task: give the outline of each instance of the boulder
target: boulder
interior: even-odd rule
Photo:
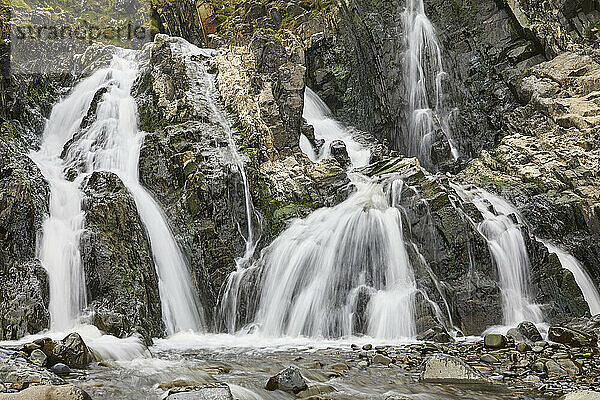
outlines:
[[[573,392],[572,392],[565,395],[560,398],[560,400],[600,400],[600,392],[588,390],[581,390]]]
[[[48,357],[48,363],[51,365],[62,363],[73,368],[81,368],[87,366],[92,360],[89,350],[81,337],[78,333],[71,333],[59,342],[50,341],[46,341],[43,346],[43,351]]]
[[[298,398],[316,398],[312,396],[318,397],[320,395],[327,395],[325,394],[336,392],[336,390],[333,386],[326,384],[311,384],[307,389],[300,392],[297,395]]]
[[[307,383],[297,368],[291,366],[281,371],[276,375],[270,378],[267,383],[265,388],[270,391],[280,390],[297,394],[298,393],[308,388]]]
[[[29,359],[34,365],[41,367],[43,367],[46,365],[48,358],[46,354],[41,350],[40,349],[36,349],[31,352]]]
[[[507,341],[506,337],[500,334],[487,334],[484,338],[484,343],[485,347],[496,349],[498,349],[506,347],[507,343]]]
[[[507,335],[506,333],[507,338],[511,338],[516,342],[518,343],[527,341],[527,338],[516,328],[512,328],[508,330]]]
[[[92,400],[90,396],[83,390],[71,384],[67,384],[63,385],[55,386],[46,385],[32,386],[17,393],[4,394],[0,394],[0,400]]]
[[[51,371],[49,371],[45,368],[37,366],[23,358],[23,353],[0,349],[0,382],[7,384],[17,383],[26,384],[58,385],[66,383],[59,377]]]
[[[597,337],[578,331],[564,327],[556,326],[550,326],[548,333],[548,339],[558,343],[564,344],[572,347],[597,346]]]
[[[55,363],[50,369],[51,371],[57,375],[62,376],[68,375],[71,373],[71,369],[66,365],[62,363]]]
[[[435,326],[421,333],[417,336],[417,340],[426,341],[432,341],[438,343],[450,343],[455,340],[452,338],[444,327],[440,325]]]
[[[372,364],[382,364],[387,366],[388,365],[392,363],[392,359],[382,354],[377,354],[373,357],[372,362]]]
[[[351,163],[345,143],[341,140],[336,140],[331,143],[330,148],[331,155],[344,167],[348,167]]]
[[[459,358],[447,355],[440,354],[432,356],[426,361],[424,370],[420,378],[422,382],[429,383],[454,384],[483,384],[487,382],[483,376],[477,371]]]
[[[533,342],[540,341],[543,339],[537,328],[533,323],[528,321],[524,321],[519,324],[517,328],[518,332],[521,333],[524,337]]]
[[[582,368],[580,364],[572,360],[568,359],[561,359],[557,360],[550,360],[546,361],[545,365],[548,375],[552,378],[558,378],[571,377],[579,375],[582,373]]]
[[[485,353],[487,354],[483,354],[480,359],[482,362],[489,363],[495,363],[499,362],[498,358],[490,354],[489,354]]]

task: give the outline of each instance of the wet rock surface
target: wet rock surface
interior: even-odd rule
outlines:
[[[425,362],[425,366],[421,378],[422,382],[435,383],[463,384],[475,384],[486,383],[482,375],[461,360],[455,357],[443,355],[443,356],[438,355],[428,358]]]
[[[132,197],[119,178],[114,174],[107,172],[93,172],[83,183],[84,198],[81,206],[85,213],[84,231],[81,237],[81,246],[82,261],[85,271],[89,307],[93,312],[93,323],[104,332],[119,337],[124,337],[136,332],[147,338],[162,336],[164,330],[158,288],[158,279],[148,238],[144,227],[138,215],[138,210]]]
[[[166,399],[171,400],[233,400],[233,397],[229,388],[226,384],[221,384],[217,383],[215,384],[208,384],[201,386],[192,386],[175,389],[170,390]]]
[[[265,387],[269,391],[279,390],[287,392],[291,392],[296,394],[300,392],[308,389],[308,385],[298,369],[294,367],[288,367],[269,379]]]

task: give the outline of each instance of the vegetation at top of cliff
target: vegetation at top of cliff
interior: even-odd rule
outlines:
[[[211,25],[207,30],[212,30],[222,35],[231,44],[237,44],[239,38],[237,32],[242,31],[242,36],[249,37],[259,28],[264,29],[271,33],[269,39],[280,41],[283,30],[295,30],[299,24],[299,13],[289,14],[288,7],[293,6],[299,7],[312,17],[323,14],[329,11],[335,0],[299,0],[290,2],[282,0],[256,0],[251,2],[240,0],[208,0],[196,3],[197,8],[209,3],[215,14],[207,20],[203,20],[203,24]],[[174,4],[175,0],[152,0],[154,5],[160,7]],[[276,9],[279,15],[275,17],[271,14]],[[266,17],[267,23],[261,18]],[[206,26],[201,27],[206,30]]]
[[[44,28],[51,32],[52,27],[57,32],[64,32],[65,27],[80,29],[87,39],[124,47],[131,47],[131,38],[139,32],[146,33],[152,26],[150,22],[151,8],[151,2],[142,0],[125,2],[114,0],[88,0],[80,2],[69,0],[1,0],[13,9],[11,18],[13,24],[19,26],[32,26],[31,21],[35,19],[43,21]]]
[[[587,38],[593,38],[594,35],[598,35],[598,31],[600,31],[600,21],[595,23],[590,23],[586,28],[585,33]]]

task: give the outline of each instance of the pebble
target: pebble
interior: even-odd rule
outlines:
[[[518,343],[516,347],[516,348],[519,352],[524,353],[531,350],[531,346],[527,343],[523,343]]]
[[[498,358],[490,354],[483,354],[480,359],[482,362],[489,363],[495,363],[499,362]]]
[[[368,351],[372,349],[373,348],[372,344],[366,344],[362,346],[362,349]]]
[[[377,354],[373,357],[372,362],[374,364],[378,364],[389,365],[391,362],[392,364],[392,359],[384,355],[380,354]]]
[[[51,372],[55,373],[57,375],[67,375],[71,373],[71,369],[66,365],[62,363],[57,363],[50,368]]]

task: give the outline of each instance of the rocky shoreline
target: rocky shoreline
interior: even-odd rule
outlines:
[[[423,341],[409,344],[391,345],[354,344],[300,349],[283,350],[285,357],[265,351],[265,364],[260,371],[273,373],[269,378],[252,382],[239,382],[239,386],[246,384],[277,393],[283,398],[329,399],[372,398],[359,393],[349,397],[342,382],[356,380],[364,382],[374,376],[390,380],[398,390],[429,390],[442,388],[449,393],[468,393],[467,398],[479,398],[566,399],[600,399],[600,349],[597,345],[597,335],[592,331],[585,332],[562,326],[549,326],[546,341],[533,323],[523,322],[517,328],[509,329],[506,335],[491,333],[479,338],[473,337],[442,340],[447,343]],[[121,369],[88,348],[78,334],[72,333],[62,340],[38,339],[15,348],[0,350],[0,394],[0,398],[65,399],[112,398],[93,395],[101,393],[102,384],[86,382],[81,376],[94,375],[94,369]],[[212,355],[210,363],[198,368],[205,373],[203,378],[175,379],[154,385],[155,395],[172,400],[195,399],[237,399],[228,386],[229,377],[238,373],[225,355],[220,356],[218,352]],[[407,399],[411,397],[395,394],[377,397],[389,400]],[[59,393],[40,397],[51,388]],[[157,350],[157,360],[164,356]],[[276,374],[276,368],[287,365]],[[24,397],[10,397],[17,393]],[[65,396],[68,387],[71,394]],[[578,392],[582,397],[574,397]]]

